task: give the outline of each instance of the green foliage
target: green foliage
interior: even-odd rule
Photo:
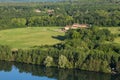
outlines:
[[[70,62],[68,60],[64,55],[60,55],[59,58],[58,64],[59,66],[57,67],[64,68],[72,68],[72,66]]]
[[[26,19],[22,18],[13,18],[11,21],[12,24],[16,27],[24,27],[26,24]]]
[[[92,27],[92,28],[87,29],[83,29],[71,30],[67,32],[66,33],[66,38],[69,39],[77,39],[82,40],[86,42],[100,42],[109,41],[113,41],[114,39],[113,33],[112,35],[108,29],[101,29],[101,30],[97,28]]]
[[[101,65],[100,67],[100,71],[109,73],[110,71],[111,73],[111,70],[108,62],[106,61],[105,61],[101,62],[102,67]]]
[[[53,58],[49,56],[47,56],[44,62],[45,66],[48,67],[52,66],[53,60]]]
[[[11,48],[9,46],[1,45],[0,46],[0,60],[4,60],[13,61],[14,59],[11,53]]]
[[[119,7],[119,3],[116,2],[118,1],[114,1],[112,2],[108,0],[91,0],[93,1],[85,0],[79,0],[75,1],[73,0],[71,4],[71,2],[67,0],[68,1],[63,2],[49,3],[50,2],[46,3],[0,3],[1,7],[0,5],[0,29],[12,28],[17,27],[34,26],[61,26],[70,25],[74,23],[86,24],[90,24],[92,26],[96,25],[99,26],[120,26],[120,20],[119,22],[120,14]]]

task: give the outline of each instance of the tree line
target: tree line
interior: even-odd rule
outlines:
[[[16,3],[18,4],[10,3],[0,3],[1,4],[0,9],[0,27],[1,29],[10,28],[22,27],[33,26],[61,26],[70,25],[74,23],[87,24],[98,26],[120,26],[120,19],[119,21],[120,15],[119,2],[110,0],[102,1],[104,0],[98,1],[99,0],[92,1],[84,0],[80,0],[76,1],[72,1],[72,3],[68,1],[63,2],[49,3],[51,2],[39,3]]]

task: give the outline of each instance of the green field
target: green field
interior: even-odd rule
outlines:
[[[60,43],[58,42],[62,41],[56,38],[53,38],[58,36],[60,36],[58,35],[63,36],[64,34],[64,32],[60,32],[60,28],[54,27],[50,28],[52,27],[30,27],[26,28],[19,28],[13,29],[1,30],[0,33],[0,44],[5,45],[3,44],[11,46],[13,48],[26,48],[31,47],[37,45],[35,46],[43,45],[47,45],[45,44],[49,45],[52,45],[56,43]]]
[[[116,35],[120,35],[120,27],[111,27],[107,28],[109,27],[103,27],[106,29],[110,30],[112,33]],[[119,44],[120,46],[120,37],[117,36],[114,41],[115,44]]]
[[[64,34],[64,32],[61,32],[60,29],[62,27],[30,27],[26,28],[19,28],[13,29],[1,30],[0,33],[0,44],[4,45],[8,45],[12,47],[13,48],[27,48],[35,46],[46,45],[51,45],[61,42],[61,40],[56,37],[61,36],[65,35]],[[107,29],[108,29],[114,34],[120,34],[120,27],[103,27]],[[119,46],[120,42],[120,37],[119,37],[115,38],[115,39],[113,43],[118,44]]]

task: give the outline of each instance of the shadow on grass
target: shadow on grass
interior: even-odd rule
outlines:
[[[65,40],[65,36],[57,35],[59,36],[52,36],[52,38],[63,41]]]

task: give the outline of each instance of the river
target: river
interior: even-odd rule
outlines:
[[[60,69],[56,68],[47,68],[40,66],[36,65],[32,65],[28,64],[18,63],[8,62],[0,61],[0,80],[120,80],[120,75],[116,74],[118,75],[108,74],[102,73],[92,72],[77,70]]]

